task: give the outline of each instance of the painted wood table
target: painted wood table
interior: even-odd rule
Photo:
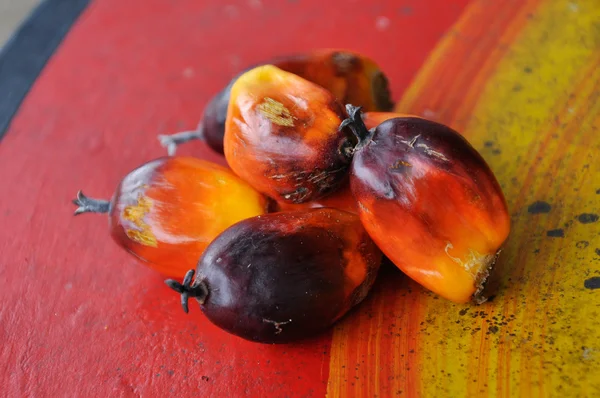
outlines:
[[[247,396],[266,397],[392,397],[495,397],[596,396],[600,395],[600,4],[597,0],[409,0],[377,1],[265,0],[231,1],[103,0],[83,1],[47,0],[4,50],[0,63],[1,125],[5,134],[0,147],[0,299],[0,395],[11,397]],[[195,307],[185,316],[175,295],[162,283],[164,278],[125,254],[109,237],[105,217],[73,218],[71,199],[79,188],[95,196],[110,196],[121,177],[137,165],[164,154],[155,136],[195,127],[205,104],[237,71],[271,57],[321,47],[342,47],[362,52],[374,58],[389,75],[398,111],[420,115],[450,125],[465,135],[489,162],[506,193],[514,229],[493,275],[497,283],[496,297],[480,306],[452,304],[422,289],[392,268],[383,271],[371,296],[327,334],[300,344],[273,346],[248,343],[218,330]],[[179,152],[221,161],[201,143],[191,143]]]

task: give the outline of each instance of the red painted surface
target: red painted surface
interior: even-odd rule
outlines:
[[[187,317],[180,308],[177,296],[164,285],[162,277],[124,253],[110,238],[105,215],[73,218],[71,200],[79,188],[91,196],[110,197],[120,178],[135,167],[164,153],[154,136],[194,127],[205,103],[235,73],[250,64],[278,55],[320,47],[346,47],[373,57],[389,75],[396,100],[435,43],[460,13],[467,0],[395,0],[386,2],[301,0],[284,1],[251,0],[246,2],[141,0],[136,1],[96,0],[84,14],[49,63],[24,102],[0,148],[0,224],[0,300],[0,391],[8,396],[162,396],[166,395],[239,396],[321,396],[325,394],[329,365],[329,335],[297,345],[271,346],[248,343],[220,331],[205,320],[195,305]],[[215,160],[200,142],[180,150]]]

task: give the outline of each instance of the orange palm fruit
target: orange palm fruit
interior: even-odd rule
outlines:
[[[110,233],[120,246],[152,268],[168,276],[183,277],[190,268],[194,268],[204,250],[217,235],[236,222],[267,213],[269,203],[267,199],[225,167],[192,157],[166,157],[151,161],[132,171],[123,178],[110,201],[87,198],[80,192],[74,202],[77,206],[76,215],[88,212],[108,213]]]
[[[342,103],[349,103],[362,106],[364,111],[391,111],[394,105],[392,101],[387,78],[378,65],[371,59],[360,53],[339,49],[321,49],[310,52],[277,57],[265,63],[295,74],[328,90]],[[201,120],[195,130],[183,132],[171,135],[163,135],[159,137],[163,145],[168,148],[170,155],[174,154],[178,145],[191,140],[200,139],[204,140],[210,148],[219,153],[223,153],[223,140],[225,132],[225,124],[231,89],[239,75],[232,79],[226,87],[212,98],[205,107]],[[245,69],[245,72],[257,66]]]
[[[229,166],[234,172],[260,192],[276,200],[291,203],[302,203],[320,198],[335,190],[343,181],[349,168],[354,137],[344,129],[340,130],[340,124],[347,116],[345,109],[329,91],[305,79],[271,65],[266,65],[252,69],[238,78],[232,88],[226,123],[224,142],[225,157]]]
[[[368,131],[358,109],[351,106],[347,109],[352,117],[343,123],[349,126],[361,140],[354,152],[350,178],[351,189],[358,203],[360,217],[367,231],[388,258],[406,274],[428,289],[454,302],[483,301],[482,288],[510,231],[510,220],[504,195],[494,175],[480,154],[457,132],[444,125],[420,118],[410,117],[394,117]]]

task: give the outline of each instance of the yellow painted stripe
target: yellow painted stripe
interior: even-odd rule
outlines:
[[[600,317],[600,290],[587,289],[584,282],[600,275],[600,220],[594,221],[600,210],[600,2],[596,0],[558,0],[511,2],[480,1],[474,3],[434,52],[396,109],[435,119],[459,129],[486,158],[503,187],[513,216],[513,231],[494,274],[501,285],[494,300],[479,307],[453,304],[420,289],[415,284],[388,275],[358,315],[348,318],[334,331],[328,395],[342,397],[359,396],[432,396],[534,397],[543,396],[579,397],[600,395]],[[481,37],[481,20],[500,3],[512,8],[513,16],[494,41]],[[481,67],[470,75],[460,68],[461,62],[468,63],[469,48],[478,49]],[[538,200],[551,205],[549,213],[531,214],[527,208]],[[365,360],[365,367],[341,370]],[[497,47],[484,51],[483,39]],[[351,376],[363,383],[350,383]],[[458,53],[462,59],[451,59]]]
[[[479,103],[462,119],[457,112],[438,112],[449,116],[444,122],[459,128],[485,156],[500,180],[514,215],[513,233],[498,267],[502,288],[494,303],[483,306],[485,319],[479,314],[470,327],[470,332],[482,328],[469,339],[464,336],[465,329],[451,328],[439,335],[448,341],[445,354],[454,361],[448,367],[452,370],[467,366],[462,382],[424,384],[423,395],[431,396],[444,387],[457,396],[465,393],[469,396],[552,396],[562,386],[564,396],[584,396],[599,388],[585,372],[600,374],[599,360],[582,360],[582,353],[599,348],[600,331],[591,331],[596,319],[586,317],[600,302],[600,296],[584,288],[585,275],[577,272],[582,264],[595,265],[597,258],[599,224],[582,224],[573,218],[587,211],[600,213],[598,160],[594,166],[587,160],[588,167],[596,170],[583,176],[580,172],[583,160],[599,149],[600,138],[593,125],[598,105],[598,67],[600,3],[592,1],[548,1],[537,8],[517,40],[509,48],[480,93],[469,92],[460,100],[446,106],[463,110],[470,96],[476,95]],[[440,315],[436,324],[441,331],[448,318],[440,314],[457,311],[454,305],[429,302],[424,310],[426,314],[436,309]],[[549,214],[530,215],[526,207],[537,200],[543,200],[554,206]],[[441,373],[440,363],[424,364],[423,375]],[[549,230],[564,228],[565,238],[553,238],[546,236]],[[574,319],[590,338],[570,328]],[[560,293],[566,289],[561,282],[570,277],[569,296]],[[576,204],[592,200],[594,211]],[[422,355],[428,357],[431,345],[424,343]],[[587,192],[573,191],[585,181]],[[588,141],[591,146],[581,147],[578,140]],[[586,235],[577,238],[577,229]],[[572,306],[572,302],[579,302],[579,309]],[[439,357],[440,349],[432,349]],[[588,346],[595,340],[595,347]]]

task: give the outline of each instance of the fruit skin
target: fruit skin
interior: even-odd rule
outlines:
[[[359,53],[341,49],[322,49],[310,52],[277,57],[264,64],[270,64],[292,73],[321,86],[329,91],[342,103],[350,103],[362,106],[364,111],[390,111],[394,106],[388,86],[388,79],[375,62],[366,56]],[[195,139],[203,139],[211,149],[223,155],[223,140],[225,132],[225,123],[231,88],[240,75],[260,65],[253,65],[234,77],[223,90],[216,94],[209,102],[203,112],[201,120],[196,131],[179,133],[160,137],[163,144],[169,148],[169,154],[174,155],[177,145]]]
[[[225,167],[192,157],[164,157],[149,162],[132,171],[122,179],[112,198],[100,212],[108,212],[111,236],[124,249],[156,270],[168,276],[183,277],[188,270],[196,265],[199,257],[210,242],[221,232],[238,221],[266,213],[269,205],[269,201]],[[81,206],[76,213],[90,212],[89,205],[95,200],[81,197],[74,202]]]
[[[229,102],[231,88],[236,79],[232,79],[226,88],[213,97],[204,110],[202,118],[199,125],[198,130],[202,132],[202,138],[210,148],[219,153],[224,154],[223,140],[225,129],[225,125],[227,114],[227,109]]]
[[[196,270],[194,282],[189,278],[183,285],[171,280],[165,282],[182,295],[182,304],[187,313],[187,297],[195,297],[207,318],[225,331],[251,341],[266,343],[285,343],[310,337],[325,330],[365,298],[373,284],[381,262],[381,253],[363,228],[358,216],[334,209],[321,208],[311,210],[274,213],[245,220],[227,229],[212,242],[201,257]]]
[[[307,209],[316,208],[329,207],[349,212],[354,214],[358,214],[358,206],[350,188],[349,181],[347,181],[338,189],[332,193],[319,199],[299,204],[292,204],[284,202],[277,202],[275,205],[275,211],[286,211]]]
[[[481,301],[480,292],[499,251],[509,234],[510,220],[504,195],[494,175],[482,157],[460,134],[446,126],[422,118],[404,117],[390,119],[380,124],[376,129],[369,131],[356,120],[356,112],[352,109],[355,132],[364,134],[362,141],[356,148],[351,170],[351,189],[358,203],[360,217],[369,234],[389,259],[407,275],[432,291],[454,302],[463,303],[473,299]]]
[[[342,103],[351,103],[361,107],[365,111],[391,111],[394,106],[389,89],[387,78],[378,65],[371,59],[360,53],[341,49],[322,49],[307,53],[276,58],[269,63],[317,84],[327,89]]]
[[[347,116],[345,109],[327,90],[304,79],[271,65],[264,65],[251,70],[240,76],[232,88],[227,117],[224,144],[226,161],[233,171],[259,191],[278,201],[290,203],[302,203],[320,198],[335,190],[345,179],[350,162],[353,138],[347,129],[339,129],[341,123]]]
[[[392,112],[365,112],[361,115],[364,123],[367,129],[375,128],[380,124],[390,119],[401,117],[406,117],[419,118],[419,117],[412,115],[405,114]]]

